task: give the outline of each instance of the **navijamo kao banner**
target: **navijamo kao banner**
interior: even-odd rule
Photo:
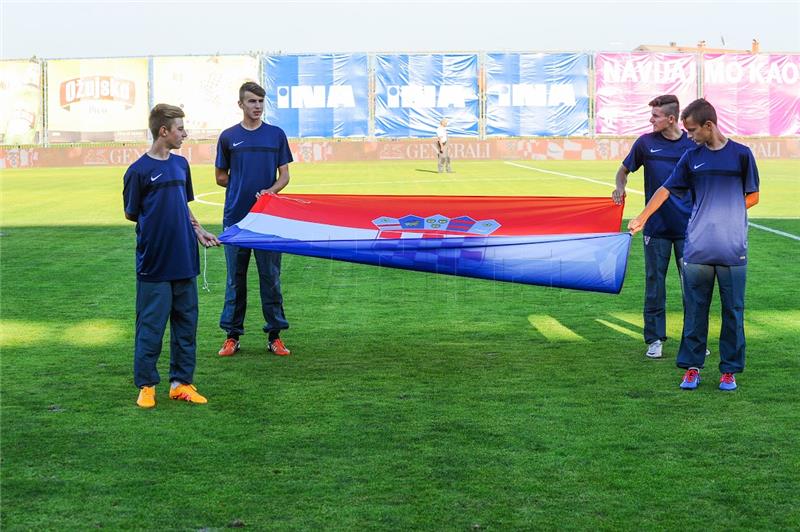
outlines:
[[[600,134],[619,135],[623,136],[644,134],[653,130],[649,122],[651,110],[648,104],[654,97],[665,94],[673,94],[677,96],[682,107],[696,99],[698,90],[697,71],[697,57],[693,54],[626,53],[598,53],[595,58],[595,133]]]
[[[710,54],[704,56],[703,96],[716,107],[720,131],[729,135],[800,136],[800,55],[754,54]]]
[[[241,121],[243,111],[237,106],[240,85],[248,81],[259,82],[259,63],[257,58],[249,56],[202,56],[198,57],[153,57],[153,82],[152,91],[154,103],[166,103],[182,107],[185,113],[184,124],[190,137],[195,139],[214,138],[223,130]]]
[[[434,137],[442,119],[448,119],[447,131],[450,136],[477,136],[479,112],[478,63],[477,54],[396,54],[392,55],[376,55],[375,60],[375,137]]]
[[[485,66],[486,80],[486,134],[490,136],[566,136],[589,135],[589,102],[588,91],[589,55],[577,53],[491,53],[486,56]]]
[[[1,61],[0,66],[0,144],[7,145],[33,144],[40,142],[42,129],[42,84],[42,65],[37,61]]]
[[[266,91],[264,118],[267,122],[281,127],[289,137],[331,137],[335,138],[364,137],[369,134],[369,78],[366,54],[325,54],[321,55],[293,55],[265,56],[264,61],[264,87]]]
[[[104,59],[56,60],[47,62],[48,87],[47,99],[48,139],[52,143],[91,141],[147,141],[148,99],[148,60],[144,58]]]

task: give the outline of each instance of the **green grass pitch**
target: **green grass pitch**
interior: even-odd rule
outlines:
[[[131,376],[134,312],[134,225],[122,218],[122,168],[4,170],[0,176],[0,384],[2,465],[0,527],[7,530],[157,529],[210,531],[239,525],[256,530],[665,530],[686,528],[786,530],[800,528],[800,408],[798,347],[800,315],[800,241],[752,227],[746,303],[747,367],[734,394],[717,391],[719,306],[712,306],[710,357],[697,392],[681,392],[674,362],[681,326],[680,291],[673,263],[668,286],[668,333],[664,360],[646,360],[642,338],[643,265],[641,235],[634,238],[623,293],[613,296],[395,270],[285,255],[282,282],[291,329],[282,336],[294,354],[285,358],[266,355],[255,280],[251,274],[250,309],[239,355],[223,360],[215,354],[224,337],[217,324],[223,298],[225,266],[221,248],[207,254],[209,292],[201,291],[196,383],[210,404],[199,407],[167,400],[167,384],[159,385],[157,409],[138,410]],[[455,174],[437,175],[434,161],[295,165],[287,192],[373,194],[542,195],[609,196],[618,162],[453,162]],[[753,223],[800,236],[800,165],[796,161],[761,161],[761,203],[750,211]],[[222,193],[209,166],[195,166],[193,212],[211,231],[220,231]],[[625,218],[636,215],[643,205],[641,172],[631,176]],[[164,352],[159,368],[166,377],[169,357]]]

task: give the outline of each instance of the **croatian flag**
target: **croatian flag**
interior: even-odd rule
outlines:
[[[520,283],[612,293],[620,292],[624,278],[631,235],[619,232],[623,208],[609,198],[493,196],[489,197],[430,196],[320,195],[263,195],[244,219],[222,233],[219,238],[224,244],[381,266]]]

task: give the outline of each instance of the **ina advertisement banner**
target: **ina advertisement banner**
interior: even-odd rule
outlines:
[[[639,135],[652,131],[649,121],[651,110],[648,104],[654,97],[665,94],[673,94],[677,96],[682,108],[697,98],[698,91],[697,70],[697,57],[692,54],[625,53],[598,53],[595,57],[595,133],[625,136]]]
[[[146,141],[149,110],[148,99],[148,58],[131,58],[127,59],[102,59],[56,60],[47,62],[47,105],[48,137],[50,142]]]
[[[39,143],[41,139],[42,127],[42,65],[37,61],[1,61],[0,66],[0,144],[7,145],[19,145]]]
[[[308,137],[366,137],[369,132],[369,80],[366,54],[325,54],[321,55],[294,55],[264,56],[265,120],[282,128],[289,137],[299,138]]]
[[[392,55],[377,55],[375,67],[375,137],[434,137],[442,119],[447,119],[449,123],[447,129],[450,136],[478,136],[479,111],[478,70],[478,56],[473,54],[398,54]]]
[[[259,63],[257,58],[249,56],[207,56],[191,57],[157,57],[152,59],[152,70],[153,82],[152,86],[153,104],[164,103],[181,106],[186,114],[183,122],[191,139],[205,139],[216,138],[219,132],[241,121],[243,113],[237,104],[240,86],[247,81],[259,82]]]
[[[589,56],[581,53],[491,53],[486,56],[485,68],[486,76],[486,135],[491,136],[576,136],[589,134],[589,98],[588,94]]]
[[[729,135],[790,136],[800,135],[800,55],[709,54],[704,56],[703,94],[706,99],[715,106],[718,117],[718,124],[722,132]]]

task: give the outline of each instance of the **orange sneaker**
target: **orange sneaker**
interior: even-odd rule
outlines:
[[[291,351],[286,347],[280,338],[278,338],[268,343],[268,351],[270,351],[274,354],[278,356],[285,356],[290,355]]]
[[[136,403],[139,407],[147,409],[152,408],[156,406],[155,393],[155,386],[143,386],[140,390]]]
[[[238,340],[231,338],[227,338],[218,353],[219,356],[233,356],[240,348],[240,344]]]
[[[206,398],[199,394],[195,386],[191,384],[180,384],[176,387],[170,389],[169,395],[170,399],[181,400],[196,404],[205,404],[208,402]]]

